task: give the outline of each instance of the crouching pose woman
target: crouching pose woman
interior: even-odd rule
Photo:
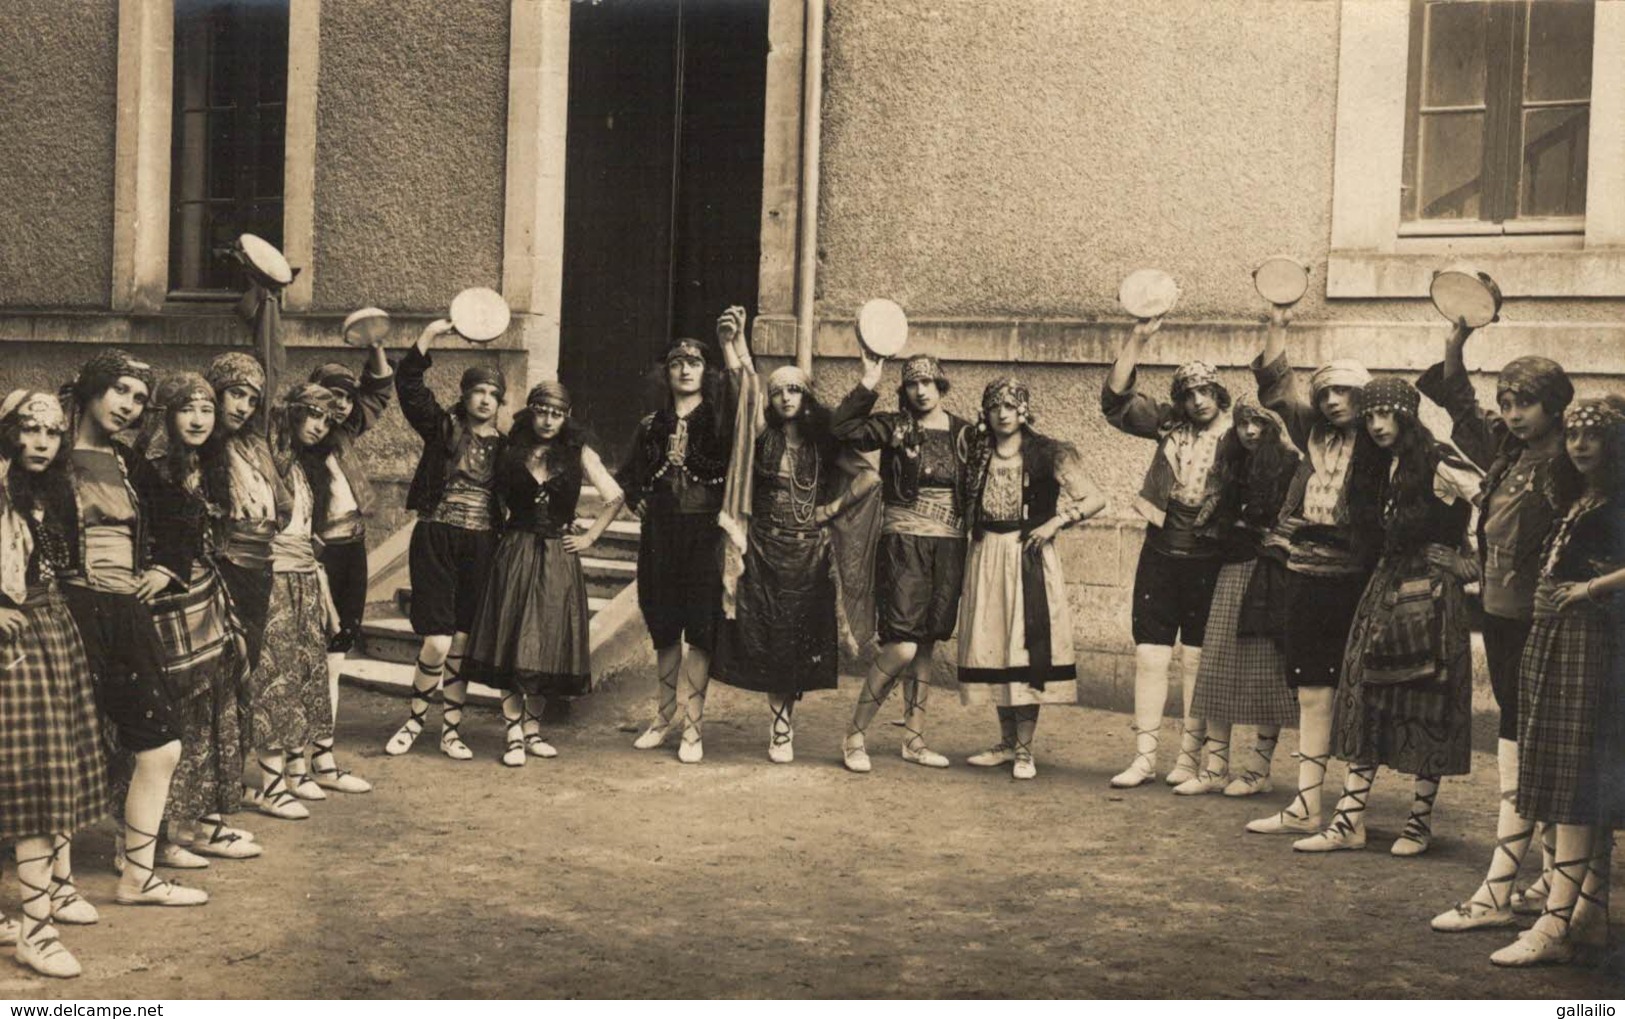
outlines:
[[[1397,857],[1425,853],[1432,841],[1431,816],[1442,776],[1468,774],[1471,754],[1472,676],[1465,583],[1476,578],[1476,563],[1464,555],[1466,528],[1482,480],[1478,470],[1439,443],[1417,417],[1420,395],[1406,380],[1376,379],[1364,387],[1361,403],[1366,432],[1353,453],[1350,505],[1357,554],[1379,549],[1373,574],[1355,612],[1335,698],[1332,751],[1350,767],[1330,826],[1320,833],[1293,843],[1297,851],[1322,852],[1364,848],[1366,801],[1380,765],[1416,776],[1412,808],[1401,834],[1390,850]]]
[[[24,917],[21,925],[0,919],[0,941],[17,943],[16,960],[42,975],[68,978],[82,972],[77,959],[61,942],[53,921],[80,924],[96,922],[97,912],[73,887],[66,850],[71,833],[94,823],[107,813],[106,768],[90,668],[80,636],[54,579],[71,565],[67,535],[72,531],[73,499],[63,450],[67,421],[57,397],[18,389],[0,403],[0,789],[0,843],[14,843]]]
[[[1531,929],[1490,957],[1496,965],[1518,966],[1569,961],[1577,948],[1606,949],[1608,932],[1608,888],[1613,829],[1625,826],[1625,662],[1625,609],[1618,595],[1625,585],[1625,398],[1575,400],[1564,417],[1567,458],[1552,474],[1563,515],[1547,543],[1535,601],[1533,626],[1525,645],[1520,672],[1520,725],[1517,809],[1520,816],[1555,826],[1556,857],[1544,911]]]
[[[1074,448],[1033,431],[1028,388],[1017,379],[1007,377],[990,383],[983,392],[983,435],[972,443],[967,504],[971,538],[959,616],[958,680],[963,704],[995,704],[1002,736],[996,745],[967,759],[970,765],[991,767],[1011,762],[1014,779],[1031,779],[1037,775],[1031,743],[1042,704],[1076,704],[1076,672],[1072,622],[1060,560],[1052,543],[1062,528],[1100,513],[1107,503],[1096,487],[1084,477]]]
[[[507,507],[507,521],[468,639],[463,678],[505,691],[501,707],[508,731],[502,763],[510,767],[524,766],[528,755],[546,758],[558,753],[540,734],[540,698],[584,696],[591,688],[587,587],[579,556],[591,548],[614,519],[622,503],[621,490],[588,442],[585,430],[570,417],[571,398],[559,382],[542,382],[529,391],[526,407],[515,416],[509,444],[497,468],[494,486]],[[598,489],[604,505],[585,534],[574,533],[576,508],[584,481]]]

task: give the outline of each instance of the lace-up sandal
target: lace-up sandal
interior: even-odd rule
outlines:
[[[1000,743],[972,755],[965,760],[968,765],[976,767],[996,767],[1013,763],[1016,759],[1015,749],[1007,743]]]
[[[1425,794],[1419,793],[1414,796],[1410,813],[1400,835],[1391,846],[1390,853],[1398,857],[1414,857],[1426,852],[1432,842],[1431,817],[1440,786],[1435,781],[1431,792]]]
[[[1135,725],[1131,726],[1136,740],[1136,753],[1129,767],[1111,778],[1109,782],[1111,787],[1121,789],[1134,788],[1156,779],[1156,756],[1160,741],[1160,732],[1157,728],[1142,729]],[[1147,749],[1140,749],[1138,745],[1142,736],[1150,736],[1151,744]]]
[[[1322,788],[1325,783],[1325,775],[1330,756],[1329,752],[1321,755],[1299,755],[1300,761],[1317,767],[1319,776],[1315,782],[1301,787],[1287,807],[1275,815],[1249,822],[1244,828],[1247,832],[1260,834],[1313,834],[1320,830],[1320,816],[1310,814],[1305,794]]]
[[[373,790],[370,782],[337,765],[333,740],[314,740],[313,745],[315,752],[312,756],[313,773],[315,784],[322,789],[350,794],[364,794]],[[319,764],[325,758],[330,766],[324,767]]]
[[[1014,753],[1014,758],[1012,766],[1012,777],[1017,780],[1030,780],[1036,778],[1037,771],[1034,757],[1030,750],[1017,749]]]
[[[310,812],[288,789],[284,771],[270,766],[262,759],[257,759],[258,766],[262,773],[264,784],[261,790],[254,792],[252,806],[262,814],[284,820],[301,820],[309,818]]]
[[[1199,757],[1204,741],[1204,736],[1181,727],[1181,745],[1176,758],[1175,766],[1167,775],[1164,780],[1167,785],[1177,787],[1197,777],[1200,767]],[[1194,738],[1194,745],[1189,745]]]
[[[207,859],[185,847],[166,841],[159,844],[155,857],[156,865],[172,869],[207,869],[210,865]]]
[[[684,731],[681,737],[678,750],[678,760],[685,764],[697,764],[703,762],[703,732],[696,727]]]
[[[244,832],[228,827],[219,816],[207,816],[199,821],[202,826],[191,847],[192,851],[202,856],[230,859],[247,859],[261,856],[264,850]]]
[[[867,774],[872,770],[872,764],[861,735],[857,737],[858,741],[854,745],[853,737],[849,735],[843,741],[842,749],[843,763],[846,769],[854,773]]]
[[[768,759],[774,763],[791,763],[794,759],[793,730],[791,701],[780,707],[771,707],[773,717],[770,727],[770,738],[768,750]]]
[[[36,886],[22,877],[22,867],[34,864],[55,865],[58,851],[54,848],[48,855],[29,859],[19,859],[19,881],[25,893],[21,902],[24,918],[14,936],[17,962],[46,977],[71,978],[80,975],[82,969],[76,958],[62,944],[50,917],[50,881],[44,886]]]
[[[526,709],[523,716],[523,735],[526,751],[530,756],[547,759],[558,757],[558,750],[544,739],[540,731],[541,717],[531,713]]]
[[[284,767],[288,788],[292,794],[302,800],[311,801],[323,801],[327,799],[326,793],[315,781],[309,773],[303,750],[291,751],[286,754]]]
[[[1555,935],[1537,925],[1521,933],[1516,941],[1492,954],[1489,959],[1494,965],[1506,967],[1523,967],[1569,963],[1576,953],[1569,935],[1573,912],[1579,901],[1578,896],[1570,906],[1558,908],[1549,907],[1543,911],[1541,919],[1554,918],[1561,926],[1561,932]],[[1553,871],[1565,880],[1573,880],[1581,887],[1591,860],[1587,859],[1553,863]],[[1573,871],[1578,871],[1579,879],[1572,878]]]
[[[1510,906],[1498,906],[1495,886],[1512,884],[1522,857],[1513,847],[1528,843],[1533,834],[1533,828],[1529,827],[1497,839],[1492,854],[1492,872],[1494,856],[1505,855],[1511,866],[1503,876],[1488,876],[1473,897],[1434,917],[1430,923],[1431,930],[1443,933],[1457,933],[1483,929],[1514,926],[1517,920]],[[1515,800],[1516,789],[1502,793],[1502,800]],[[1487,893],[1491,901],[1485,902],[1480,896],[1480,892]]]
[[[1299,852],[1318,853],[1364,849],[1366,844],[1366,834],[1363,822],[1364,811],[1372,787],[1368,784],[1364,789],[1356,790],[1346,788],[1338,806],[1334,811],[1331,824],[1320,833],[1294,842],[1293,849]],[[1353,806],[1345,807],[1343,802],[1352,802]]]
[[[1270,793],[1274,788],[1273,781],[1270,775],[1248,769],[1232,780],[1221,790],[1226,797],[1238,798]]]
[[[150,905],[170,907],[200,906],[208,902],[208,894],[203,890],[189,887],[159,878],[154,869],[141,863],[131,854],[156,845],[157,836],[128,828],[146,841],[138,844],[126,846],[125,861],[126,870],[144,871],[146,875],[139,889],[133,892],[127,891],[125,882],[121,879],[115,898],[116,903],[123,905]]]
[[[516,722],[508,724],[505,749],[500,762],[506,767],[515,768],[523,767],[527,759],[525,744],[521,723]]]
[[[454,760],[463,761],[472,759],[474,755],[472,751],[461,738],[460,731],[460,723],[443,722],[439,745],[440,751],[446,756]]]
[[[436,687],[432,686],[425,690],[414,687],[408,718],[386,743],[385,753],[392,756],[403,755],[409,751],[426,727],[428,709],[435,699]],[[437,686],[443,676],[444,666],[427,667],[419,657],[416,661],[417,674],[432,678]]]

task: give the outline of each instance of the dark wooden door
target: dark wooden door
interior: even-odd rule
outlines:
[[[650,371],[673,337],[687,335],[711,341],[715,317],[730,303],[755,309],[758,269],[768,0],[602,0],[572,4],[564,266],[560,353],[560,375],[575,397],[576,415],[593,427],[608,455],[621,455],[639,417],[654,407]]]

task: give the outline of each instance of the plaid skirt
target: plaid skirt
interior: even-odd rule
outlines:
[[[199,675],[201,668],[223,657],[233,641],[234,632],[223,585],[213,569],[201,564],[194,568],[198,580],[186,591],[157,598],[152,604],[152,617],[164,651],[165,671],[177,679],[176,692],[184,698],[205,694],[210,688],[208,677]]]
[[[1611,737],[1619,727],[1620,694],[1617,689],[1625,674],[1617,660],[1619,614],[1584,604],[1563,613],[1535,618],[1520,665],[1518,813],[1527,819],[1560,824],[1625,826],[1625,747]]]
[[[1283,659],[1275,641],[1262,637],[1239,637],[1238,632],[1243,603],[1259,560],[1225,564],[1218,574],[1194,690],[1192,716],[1243,725],[1296,725],[1299,708],[1294,691],[1286,684]]]
[[[291,750],[332,735],[333,727],[326,659],[328,639],[326,613],[317,573],[275,573],[268,606],[261,657],[248,682],[249,731],[247,744],[259,750]]]
[[[78,631],[61,595],[53,591],[32,597],[23,610],[28,622],[18,640],[0,639],[0,840],[79,830],[94,824],[108,813],[107,770],[91,672]]]

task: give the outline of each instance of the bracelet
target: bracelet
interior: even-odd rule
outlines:
[[[1592,592],[1592,586],[1597,578],[1593,578],[1588,580],[1584,588],[1586,599],[1589,601],[1595,600]]]

